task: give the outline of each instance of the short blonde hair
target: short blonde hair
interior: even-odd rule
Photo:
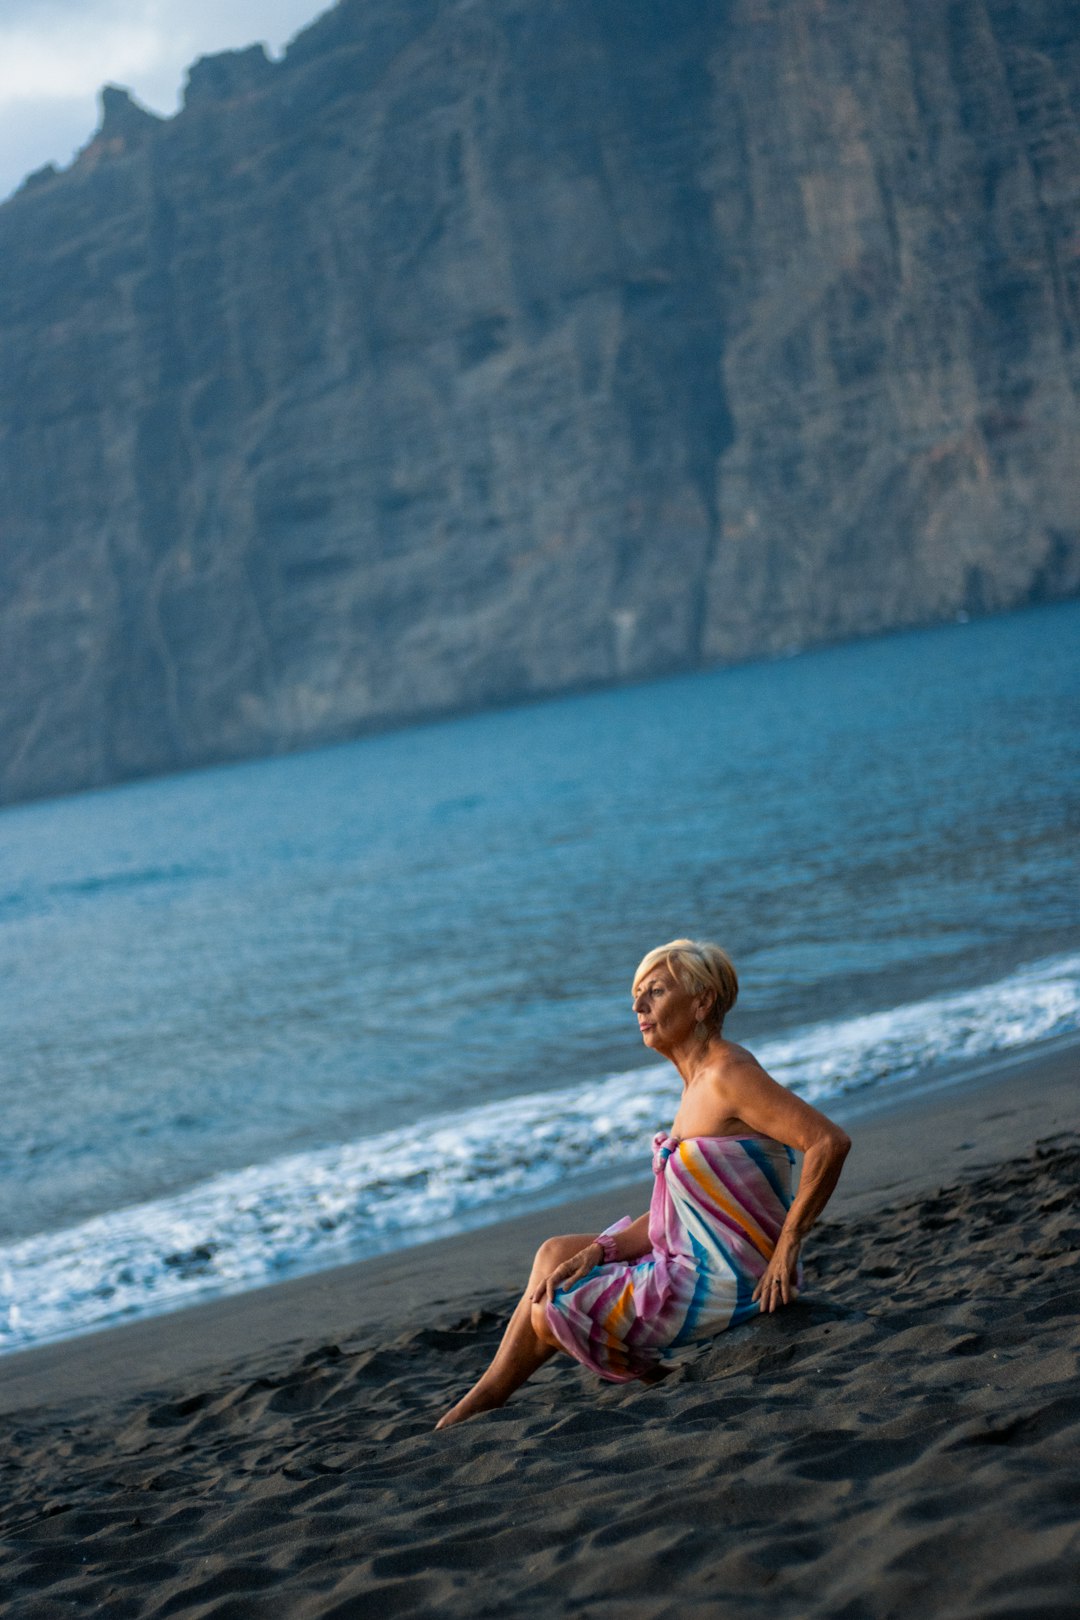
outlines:
[[[736,971],[727,953],[717,944],[681,938],[650,950],[641,961],[634,975],[633,986],[635,990],[642,978],[660,964],[664,964],[686,991],[696,995],[710,990],[716,999],[703,1019],[704,1023],[718,1034],[722,1031],[724,1020],[738,996],[738,981]]]

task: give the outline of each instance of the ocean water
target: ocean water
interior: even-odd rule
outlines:
[[[1073,603],[405,730],[314,753],[168,778],[0,811],[0,1348],[14,1349],[456,1231],[592,1183],[613,1185],[647,1166],[649,1135],[675,1112],[679,1079],[639,1047],[628,981],[645,949],[679,933],[718,938],[737,960],[743,989],[727,1033],[751,1046],[777,1077],[827,1108],[906,1086],[964,1061],[1020,1049],[1079,1029],[1080,604]]]

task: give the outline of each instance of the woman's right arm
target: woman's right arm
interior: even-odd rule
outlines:
[[[556,1268],[534,1291],[531,1302],[538,1303],[546,1296],[549,1301],[557,1288],[566,1286],[578,1280],[599,1264],[604,1263],[605,1257],[598,1243],[592,1241],[576,1254]],[[615,1263],[629,1263],[650,1252],[651,1246],[648,1236],[649,1215],[646,1213],[612,1236],[615,1247],[613,1259]]]

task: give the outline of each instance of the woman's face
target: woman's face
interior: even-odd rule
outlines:
[[[643,975],[634,988],[632,1007],[637,1018],[644,1045],[663,1054],[690,1038],[697,1020],[696,998],[682,987],[666,965],[660,964]]]

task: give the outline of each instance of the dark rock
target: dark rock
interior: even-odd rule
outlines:
[[[217,102],[252,93],[266,86],[274,70],[263,45],[259,44],[242,50],[227,51],[199,59],[189,70],[184,95],[185,109],[207,102]]]
[[[163,120],[140,105],[125,88],[106,84],[100,92],[101,121],[94,139],[106,142],[120,140],[126,145],[140,143],[151,135]]]
[[[49,162],[28,174],[22,182],[22,189],[29,189],[45,183],[57,177],[61,171],[54,163]]]
[[[1080,24],[1072,1],[706,0],[497,0],[341,0],[273,64],[258,47],[196,63],[182,112],[162,122],[109,89],[101,130],[69,172],[22,190],[0,210],[0,797],[7,800],[345,736],[373,725],[1001,608],[1080,590]]]

